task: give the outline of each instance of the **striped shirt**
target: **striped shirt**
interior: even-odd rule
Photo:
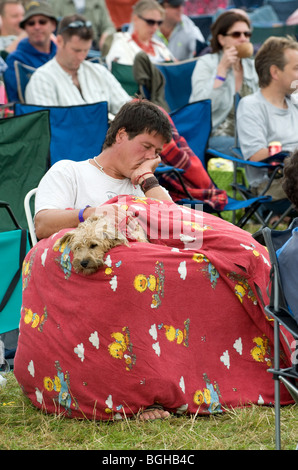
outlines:
[[[104,66],[83,60],[78,71],[78,79],[80,86],[80,91],[73,82],[71,77],[58,63],[55,57],[36,70],[33,74],[26,88],[25,97],[26,103],[44,106],[71,106],[102,101],[107,101],[109,112],[113,114],[117,113],[123,104],[131,100],[131,98],[112,74]]]

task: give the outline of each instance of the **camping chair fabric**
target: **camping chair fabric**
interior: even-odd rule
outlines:
[[[13,330],[17,328],[20,320],[20,313],[22,289],[21,277],[22,271],[22,264],[26,254],[30,250],[30,246],[27,234],[27,230],[22,228],[17,224],[14,229],[0,233],[0,246],[2,263],[2,267],[0,273],[0,334]],[[6,209],[14,225],[16,219],[11,217],[11,210],[8,203],[0,201],[0,210]]]
[[[286,24],[280,25],[281,24],[273,25],[260,25],[256,24],[253,29],[252,33],[251,42],[254,44],[262,44],[271,36],[284,37],[288,35],[296,37],[298,33],[298,25],[284,25]]]
[[[121,64],[116,61],[112,61],[112,65],[111,70],[112,73],[119,82],[124,89],[129,95],[133,97],[139,93],[139,86],[134,77],[133,72],[133,68],[131,65]]]
[[[31,247],[29,242],[27,230],[21,228],[9,204],[4,201],[0,201],[1,218],[4,211],[10,219],[11,223],[11,229],[0,233],[1,270],[0,273],[0,369],[8,371],[13,368],[14,362],[14,358],[17,346],[19,332],[18,328],[20,320],[22,299],[22,267],[24,258],[29,251]]]
[[[22,63],[16,60],[14,63],[15,75],[16,75],[17,89],[19,100],[21,103],[25,103],[25,90],[28,83],[32,75],[35,71],[36,70],[35,68]]]
[[[298,5],[297,0],[265,0],[265,3],[271,6],[277,15],[280,21],[284,23],[286,23],[286,21],[289,17],[298,7]]]
[[[24,198],[28,191],[34,187],[38,186],[39,182],[48,169],[50,141],[49,111],[39,111],[23,116],[17,116],[0,120],[0,172],[1,176],[0,189],[0,200],[4,200],[8,202],[21,227],[27,228],[27,223],[23,204]],[[5,214],[0,219],[0,231],[7,230],[11,225],[10,218]]]
[[[262,230],[265,243],[269,253],[271,263],[270,282],[270,302],[266,305],[265,310],[269,318],[274,319],[274,362],[273,367],[269,370],[273,375],[274,380],[275,412],[275,437],[276,449],[281,449],[281,443],[280,412],[281,400],[281,382],[289,392],[294,400],[298,403],[298,323],[292,312],[289,310],[288,301],[291,302],[291,298],[287,298],[288,290],[284,291],[284,286],[291,281],[291,277],[295,271],[297,252],[296,248],[292,254],[292,259],[286,270],[283,269],[283,261],[281,261],[281,270],[279,260],[282,256],[281,252],[292,236],[293,232],[297,230],[298,224],[297,217],[286,231],[270,230],[267,226]],[[282,367],[281,362],[282,354],[280,348],[280,342],[284,343],[292,353],[291,356],[291,362],[288,367]],[[291,240],[296,244],[296,237]],[[296,282],[294,288],[297,292]]]
[[[188,103],[191,92],[191,79],[193,71],[197,62],[197,58],[188,59],[188,60],[170,63],[159,63],[155,64],[158,69],[163,75],[165,79],[165,99],[169,106],[171,112],[175,111]]]
[[[15,115],[26,114],[36,110],[49,110],[51,135],[50,150],[50,164],[52,165],[57,161],[64,159],[70,159],[76,161],[81,161],[98,155],[101,151],[108,127],[108,110],[107,101],[90,104],[66,107],[54,107],[40,106],[18,103],[15,104]],[[30,189],[34,187],[33,184]]]

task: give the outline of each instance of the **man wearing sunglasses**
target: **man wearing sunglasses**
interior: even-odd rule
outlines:
[[[113,116],[118,112],[122,105],[131,99],[113,75],[109,72],[105,66],[85,60],[93,40],[93,32],[92,23],[83,16],[76,14],[62,18],[57,29],[57,52],[56,56],[34,72],[26,88],[25,97],[27,103],[46,106],[72,106],[103,101],[107,101],[109,111]]]
[[[164,20],[159,29],[156,33],[156,37],[164,43],[169,49],[177,60],[185,60],[194,57],[197,53],[197,51],[201,50],[206,46],[204,37],[200,30],[188,16],[183,14],[184,0],[159,0],[159,2],[165,10]]]
[[[20,41],[15,51],[8,55],[6,62],[8,67],[5,73],[5,80],[7,95],[9,101],[19,101],[17,87],[17,83],[14,66],[16,60],[26,65],[37,68],[44,64],[56,55],[56,47],[54,33],[57,26],[57,21],[51,8],[46,2],[32,1],[26,5],[25,15],[20,24],[27,34],[27,38]]]

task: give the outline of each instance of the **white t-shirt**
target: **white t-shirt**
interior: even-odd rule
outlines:
[[[65,209],[69,208],[76,209],[80,209],[88,205],[95,207],[118,195],[134,195],[140,197],[144,197],[145,195],[139,186],[134,186],[129,179],[115,179],[103,173],[97,168],[90,164],[88,160],[79,162],[68,160],[61,160],[53,165],[40,181],[36,195],[35,202],[35,214],[41,210],[46,209]]]
[[[275,141],[280,141],[283,151],[294,151],[298,146],[298,139],[297,135],[298,123],[298,106],[290,97],[286,97],[287,109],[282,109],[275,106],[266,100],[259,89],[258,91],[241,99],[237,109],[237,130],[241,149],[244,159],[248,160],[253,155],[262,148],[267,148],[270,142]],[[258,185],[269,177],[267,169],[247,167],[246,173],[249,184],[253,187]]]

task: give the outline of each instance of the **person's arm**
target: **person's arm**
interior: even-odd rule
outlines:
[[[225,82],[228,73],[231,68],[235,63],[238,57],[236,48],[234,47],[230,47],[224,50],[216,71],[216,75],[213,84],[213,88],[216,89],[222,87]]]
[[[144,193],[146,197],[152,198],[163,201],[172,201],[172,199],[168,193],[163,187],[159,185],[158,179],[154,176],[154,172],[156,168],[161,161],[160,155],[155,158],[156,159],[147,160],[135,170],[131,176],[131,181],[133,185],[139,184]]]
[[[54,209],[46,209],[38,212],[35,217],[35,232],[38,239],[47,238],[65,228],[75,228],[84,220],[93,215],[99,216],[104,215],[115,221],[115,226],[120,223],[123,218],[127,217],[127,213],[117,205],[109,204],[111,205],[106,205],[94,207],[88,207],[84,209],[81,216],[83,220],[79,220],[79,214],[80,210]]]
[[[253,154],[250,158],[251,161],[260,161],[264,160],[269,157],[269,152],[268,148],[263,148]]]
[[[38,212],[35,217],[34,221],[35,227],[35,232],[38,239],[47,238],[53,234],[65,228],[75,228],[79,223],[79,210],[53,209],[46,209]],[[86,208],[83,214],[84,219],[91,215],[95,212],[95,208]]]

